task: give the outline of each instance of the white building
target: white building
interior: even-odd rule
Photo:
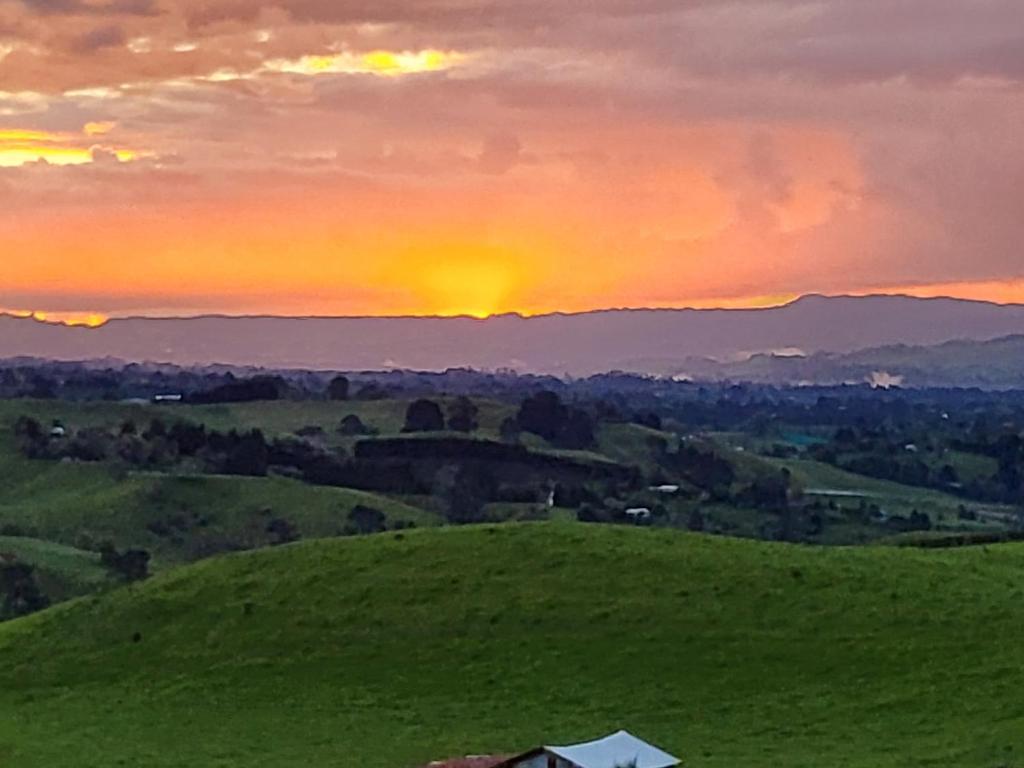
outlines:
[[[635,524],[639,525],[650,521],[652,517],[652,511],[647,508],[634,508],[625,510],[625,515]]]
[[[673,768],[681,764],[679,759],[647,743],[624,730],[598,740],[569,746],[543,746],[503,763],[497,768]]]

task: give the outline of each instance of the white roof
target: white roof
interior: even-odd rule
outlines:
[[[602,739],[577,745],[560,747],[546,746],[545,750],[560,757],[581,768],[625,768],[635,763],[636,768],[671,768],[680,764],[680,760],[624,731],[620,731]]]

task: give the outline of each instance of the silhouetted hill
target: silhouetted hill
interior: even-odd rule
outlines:
[[[808,383],[818,385],[873,382],[877,384],[895,384],[911,387],[976,387],[986,389],[1024,388],[1024,335],[1014,335],[987,341],[957,340],[931,346],[892,345],[842,354],[822,352],[807,356],[789,356],[762,354],[737,362],[723,363],[707,359],[692,359],[684,365],[685,375],[696,380],[749,382],[771,384]]]
[[[514,368],[522,371],[579,375],[616,369],[659,374],[685,373],[697,357],[735,362],[759,353],[796,349],[809,356],[819,352],[842,353],[896,344],[933,345],[953,340],[989,340],[1024,332],[1024,306],[946,299],[919,299],[900,296],[840,297],[808,296],[783,307],[745,310],[612,310],[569,315],[559,314],[526,318],[509,314],[484,320],[468,318],[356,318],[201,317],[185,319],[119,319],[95,329],[73,328],[6,316],[0,317],[0,358],[24,355],[68,360],[112,357],[130,361],[170,362],[184,365],[217,363],[319,369],[371,369],[402,368],[432,370],[463,366],[483,369]]]

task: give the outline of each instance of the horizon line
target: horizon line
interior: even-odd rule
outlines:
[[[73,311],[34,311],[0,310],[0,318],[31,321],[42,325],[87,330],[97,330],[115,322],[142,321],[251,320],[466,320],[482,322],[495,319],[510,318],[526,320],[562,317],[576,317],[614,313],[669,312],[763,312],[790,307],[810,299],[840,300],[845,299],[905,299],[918,302],[947,301],[1003,307],[1024,307],[1024,303],[961,297],[951,295],[919,296],[904,292],[836,293],[808,292],[778,303],[753,306],[679,306],[659,305],[600,307],[586,310],[566,311],[561,310],[533,313],[518,311],[498,312],[487,315],[476,315],[469,313],[445,314],[358,314],[344,315],[249,313],[210,312],[178,315],[166,314],[140,314],[108,315],[102,312]],[[50,316],[75,315],[102,321],[93,323],[69,321]]]

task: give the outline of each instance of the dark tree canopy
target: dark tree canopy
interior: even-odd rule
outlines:
[[[338,428],[338,433],[344,436],[364,436],[373,434],[374,430],[367,426],[358,415],[353,414],[349,414],[342,419]]]
[[[44,609],[49,605],[49,600],[41,591],[35,577],[34,568],[27,564],[15,562],[0,565],[0,587],[3,591],[2,596],[3,600],[0,606],[0,618],[16,618]]]
[[[287,392],[288,384],[284,379],[278,376],[260,376],[225,383],[206,391],[196,393],[189,398],[190,402],[203,404],[248,402],[259,401],[272,401],[280,399]]]
[[[495,481],[485,471],[471,465],[448,465],[440,471],[435,480],[435,491],[445,505],[447,519],[452,523],[461,525],[485,521],[484,506],[495,494]]]
[[[144,550],[136,549],[119,552],[111,543],[106,543],[101,548],[101,561],[107,568],[128,582],[142,581],[149,577],[149,565],[151,558],[150,553]]]
[[[269,522],[266,529],[267,533],[274,536],[273,546],[278,546],[297,541],[300,537],[298,532],[294,525],[288,520],[284,518],[275,518]]]
[[[517,418],[520,428],[524,431],[532,433],[551,441],[557,437],[562,426],[567,417],[567,409],[557,394],[550,391],[543,391],[525,399],[520,408]]]
[[[374,508],[363,505],[356,505],[349,514],[349,520],[354,530],[358,533],[364,535],[379,533],[386,530],[386,517],[384,513]]]
[[[328,398],[333,401],[341,401],[348,400],[350,395],[350,380],[346,377],[340,375],[333,378],[328,385]]]
[[[453,431],[469,433],[478,429],[479,425],[478,421],[479,409],[471,399],[465,396],[460,396],[450,404],[448,411],[448,428]]]
[[[425,399],[421,399],[413,402],[407,410],[405,425],[403,431],[408,433],[417,432],[430,432],[443,431],[445,427],[445,421],[443,413],[440,407],[436,402]]]
[[[593,419],[586,411],[566,406],[555,392],[544,391],[525,398],[517,415],[517,422],[522,431],[533,433],[547,440],[558,447],[572,449],[584,449],[592,447],[595,441]]]

